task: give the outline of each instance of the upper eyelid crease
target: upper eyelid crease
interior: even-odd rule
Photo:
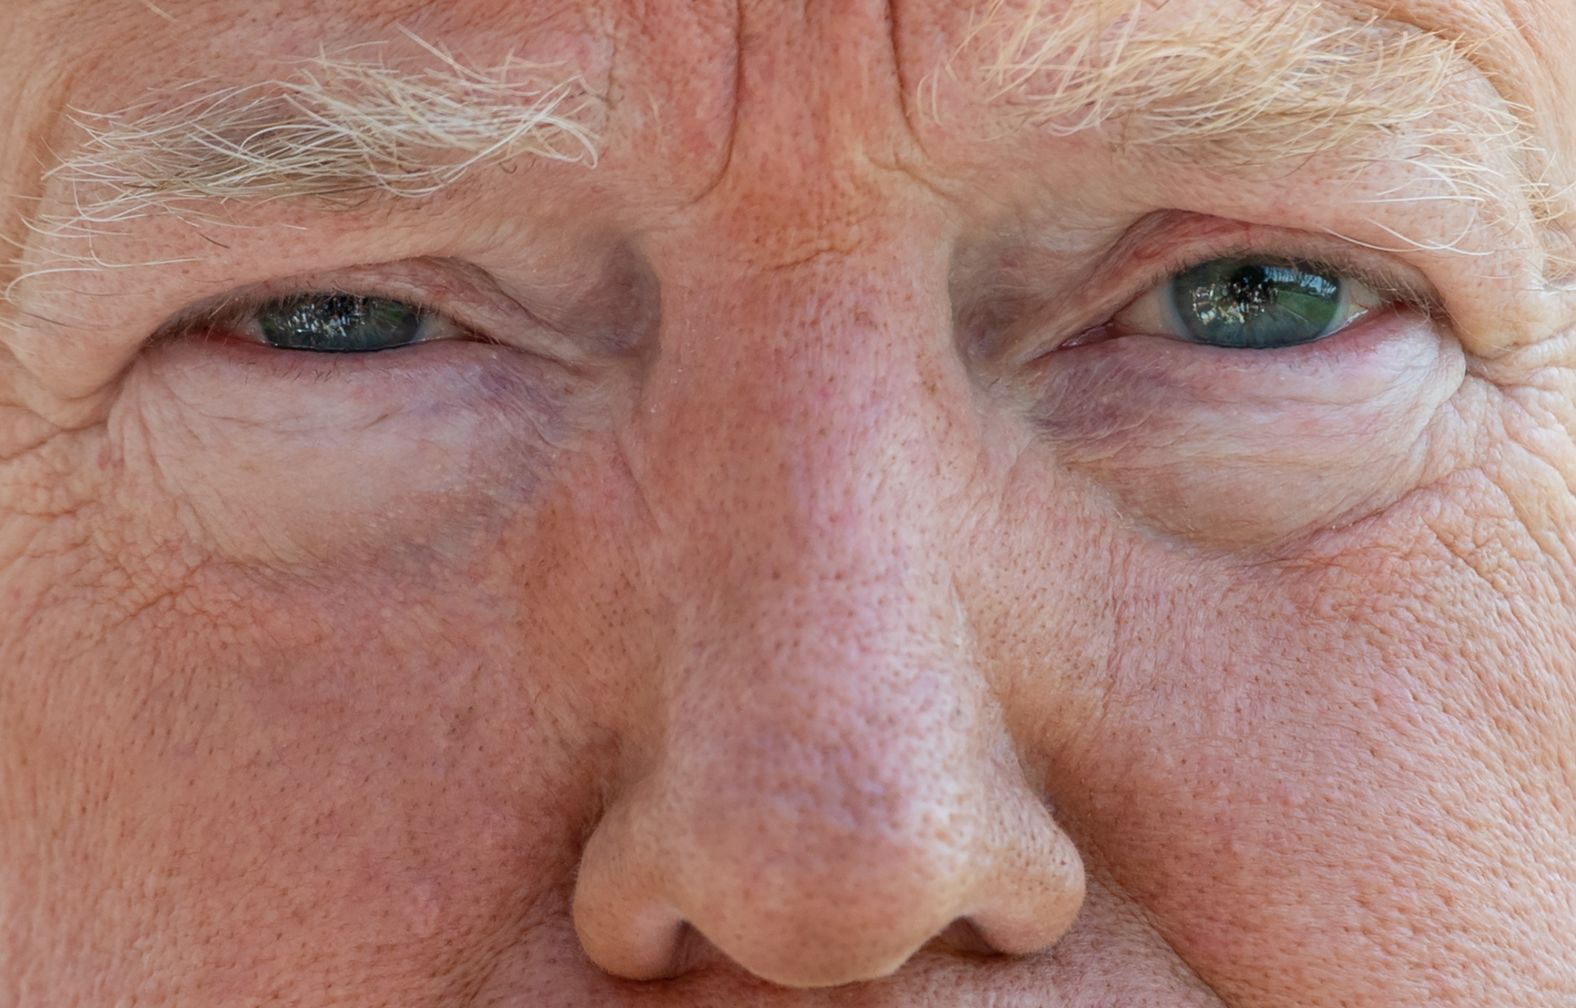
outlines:
[[[454,319],[450,314],[423,301],[406,296],[387,295],[374,289],[364,290],[359,287],[347,285],[342,287],[329,286],[300,288],[279,293],[228,295],[221,300],[182,314],[163,326],[156,338],[165,338],[223,326],[246,327],[246,323],[253,321],[262,308],[293,298],[304,298],[344,296],[367,298],[379,298],[400,303],[413,309],[425,319],[437,320],[458,332],[470,332],[469,327]]]

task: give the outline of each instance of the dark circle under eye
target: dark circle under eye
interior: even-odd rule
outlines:
[[[1207,262],[1178,274],[1171,281],[1171,298],[1189,340],[1218,347],[1249,349],[1272,349],[1312,342],[1328,334],[1338,321],[1345,301],[1342,279],[1313,264],[1282,261],[1230,259]]]
[[[269,345],[283,349],[323,352],[364,353],[401,347],[417,341],[425,316],[421,309],[395,300],[342,294],[292,296],[264,304],[256,314],[263,337]]]

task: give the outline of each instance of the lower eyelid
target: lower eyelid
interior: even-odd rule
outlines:
[[[406,346],[385,351],[360,353],[295,351],[277,348],[262,340],[239,335],[232,327],[221,326],[193,331],[194,340],[176,340],[174,345],[159,349],[183,361],[199,362],[217,380],[232,368],[247,376],[239,387],[249,390],[266,389],[266,382],[279,381],[285,386],[302,383],[313,389],[334,389],[333,398],[338,402],[388,398],[392,401],[420,402],[448,376],[475,375],[478,368],[508,370],[534,359],[496,344],[444,338],[421,339]],[[257,402],[267,397],[248,390],[246,402]],[[238,374],[232,371],[227,380],[234,380]]]
[[[1276,349],[1247,351],[1190,343],[1164,335],[1137,333],[1072,350],[1071,356],[1087,354],[1089,363],[1109,354],[1130,362],[1136,396],[1145,384],[1158,384],[1182,396],[1182,401],[1231,410],[1236,404],[1334,396],[1355,403],[1387,394],[1390,384],[1421,360],[1435,361],[1441,355],[1440,341],[1450,342],[1424,312],[1408,306],[1389,303],[1319,340]],[[1064,355],[1050,354],[1047,362]]]

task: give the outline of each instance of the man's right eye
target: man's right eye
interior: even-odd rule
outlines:
[[[256,340],[278,349],[332,353],[366,353],[393,349],[456,335],[454,324],[440,315],[420,307],[394,299],[339,293],[323,294],[300,294],[269,301],[237,313],[244,329]]]

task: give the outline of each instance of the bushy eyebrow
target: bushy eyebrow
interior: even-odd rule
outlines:
[[[1053,12],[1041,1],[1013,11],[1008,0],[990,0],[974,33],[996,36],[981,69],[998,98],[1004,98],[1034,124],[1067,135],[1118,122],[1125,142],[1154,146],[1186,144],[1191,152],[1208,145],[1229,158],[1295,158],[1324,151],[1351,133],[1408,126],[1438,114],[1441,92],[1462,70],[1458,48],[1435,34],[1374,18],[1357,21],[1331,14],[1322,4],[1268,3],[1243,18],[1220,12],[1157,26],[1145,15],[1143,2],[1058,4]]]
[[[439,47],[416,40],[430,60],[417,70],[387,63],[382,46],[368,46],[300,61],[278,79],[217,88],[207,81],[184,85],[141,105],[111,113],[74,110],[71,117],[84,142],[46,174],[47,181],[70,194],[67,211],[35,222],[34,229],[57,238],[90,238],[109,226],[166,209],[178,213],[207,201],[259,201],[308,198],[353,204],[372,194],[423,198],[450,187],[476,167],[526,155],[560,161],[595,163],[602,103],[578,76],[556,68],[510,59],[494,67],[470,68]]]
[[[1155,16],[1182,7],[1148,0],[1105,0],[1068,4],[1031,0],[988,0],[965,48],[975,50],[976,82],[990,99],[1028,125],[1061,136],[1099,134],[1120,147],[1195,166],[1234,168],[1287,164],[1334,152],[1373,162],[1403,158],[1435,183],[1433,198],[1468,202],[1502,219],[1522,215],[1530,232],[1569,228],[1569,188],[1555,182],[1551,153],[1538,141],[1526,110],[1509,101],[1462,103],[1460,86],[1485,79],[1472,44],[1401,22],[1341,13],[1322,3],[1261,3],[1244,16],[1199,5],[1187,16],[1162,23]]]

